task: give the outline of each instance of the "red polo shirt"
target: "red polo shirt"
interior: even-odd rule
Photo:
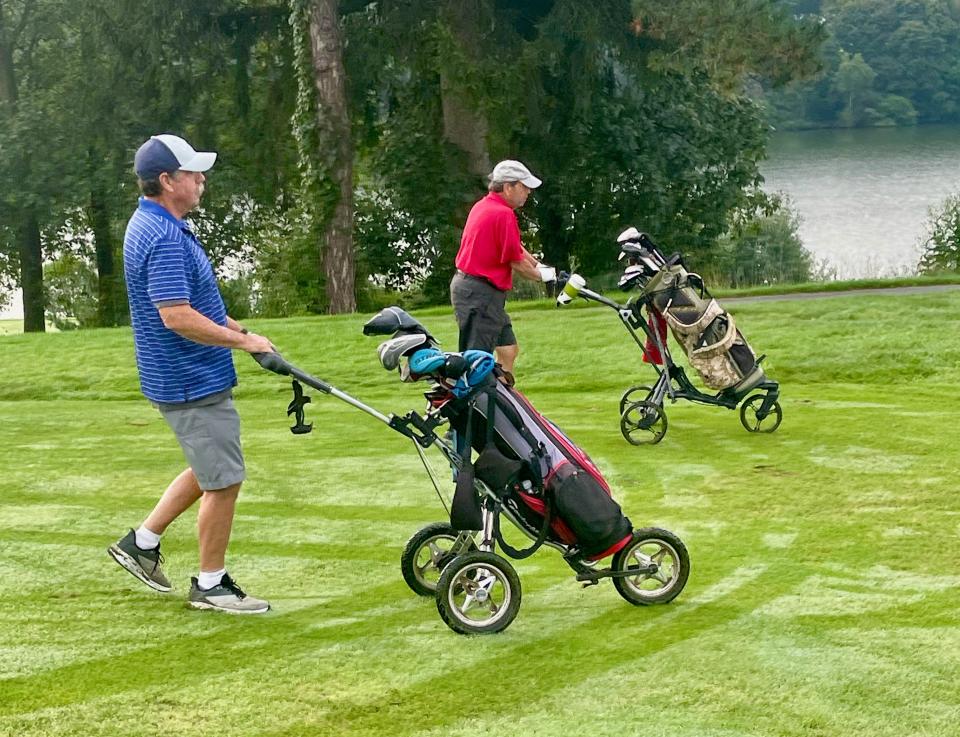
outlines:
[[[490,193],[473,206],[465,224],[455,264],[458,269],[468,274],[488,279],[499,289],[506,291],[512,288],[512,262],[520,261],[525,257],[515,212],[498,193]]]

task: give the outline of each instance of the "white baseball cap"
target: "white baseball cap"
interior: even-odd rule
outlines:
[[[180,170],[192,172],[205,172],[213,166],[218,154],[214,152],[198,152],[183,138],[168,134],[154,135],[137,149],[134,161],[134,168],[138,176],[144,180],[155,179],[162,173]]]
[[[534,176],[526,166],[520,162],[515,160],[505,160],[498,163],[489,176],[490,182],[521,182],[532,190],[538,187],[543,183],[540,179]]]

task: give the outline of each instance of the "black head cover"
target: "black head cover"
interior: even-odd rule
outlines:
[[[402,309],[394,305],[383,309],[364,324],[363,334],[368,336],[373,335],[417,334],[426,335],[432,343],[437,343],[424,326]]]

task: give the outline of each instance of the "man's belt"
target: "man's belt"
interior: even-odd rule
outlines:
[[[507,291],[498,287],[488,278],[467,273],[457,268],[457,275],[467,279],[481,282],[501,292]]]

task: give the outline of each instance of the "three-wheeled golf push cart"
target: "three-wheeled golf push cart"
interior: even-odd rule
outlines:
[[[641,349],[644,362],[652,364],[657,373],[655,385],[633,385],[622,395],[619,406],[621,433],[633,445],[657,444],[666,435],[668,424],[663,402],[668,396],[672,403],[680,399],[732,409],[740,408],[740,422],[748,432],[772,433],[782,422],[778,383],[767,378],[760,364],[766,356],[757,357],[736,326],[732,316],[710,294],[699,275],[685,269],[680,253],[666,258],[660,249],[646,234],[630,227],[618,237],[621,260],[626,259],[627,265],[619,283],[622,291],[639,292],[623,305],[585,287],[585,280],[577,274],[572,275],[557,298],[558,304],[567,304],[575,297],[601,303],[615,310],[628,332]],[[703,382],[717,393],[710,394],[697,390],[681,366],[674,362],[666,340],[668,326]]]
[[[583,585],[594,585],[609,577],[622,598],[635,605],[667,603],[681,593],[689,574],[689,557],[683,542],[670,531],[653,527],[635,529],[610,494],[608,485],[588,456],[512,387],[507,385],[491,354],[483,352],[445,353],[423,326],[403,310],[392,307],[381,311],[364,325],[364,334],[392,336],[378,346],[378,356],[385,370],[398,370],[403,381],[431,381],[425,412],[388,416],[292,365],[275,353],[254,356],[264,368],[293,378],[294,398],[287,410],[296,417],[293,433],[309,432],[303,408],[311,399],[302,392],[302,383],[360,409],[411,440],[450,519],[425,526],[411,537],[401,555],[401,570],[407,585],[419,596],[434,596],[441,617],[451,629],[463,635],[504,631],[519,613],[522,586],[512,564],[497,552],[522,560],[544,545],[557,549]],[[449,483],[433,471],[424,450],[436,447],[451,467],[456,484],[449,506],[442,486]],[[499,524],[504,517],[533,541],[526,549],[515,548],[505,541]]]

